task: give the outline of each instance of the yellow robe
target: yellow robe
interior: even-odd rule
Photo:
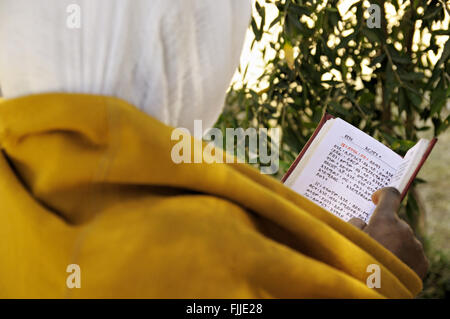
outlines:
[[[171,141],[172,129],[121,100],[110,97],[70,94],[42,94],[0,102],[0,273],[0,298],[291,298],[413,298],[422,288],[421,280],[410,268],[370,237],[287,188],[277,181],[244,164],[175,164],[171,159],[171,149],[178,141]],[[371,273],[366,270],[371,263],[381,267],[381,288],[368,288],[366,282]],[[67,267],[72,264],[80,265],[81,288],[69,288]]]

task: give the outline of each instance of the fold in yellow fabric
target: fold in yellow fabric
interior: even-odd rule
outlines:
[[[178,142],[171,140],[172,128],[161,123],[124,101],[111,97],[74,94],[44,94],[4,100],[0,104],[0,297],[7,298],[412,298],[422,289],[421,280],[410,268],[370,237],[287,188],[274,179],[245,164],[175,164],[171,158],[171,148]],[[369,288],[366,283],[368,276],[367,267],[372,264],[380,265],[380,288]],[[74,288],[67,284],[67,266],[77,264],[80,271],[80,288]]]

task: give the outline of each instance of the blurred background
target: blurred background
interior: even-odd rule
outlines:
[[[424,245],[430,262],[429,272],[424,281],[424,289],[418,298],[447,298],[450,292],[450,156],[450,101],[450,52],[449,29],[450,3],[439,0],[393,0],[389,1],[321,0],[259,0],[254,3],[253,14],[240,64],[228,93],[225,108],[216,126],[224,131],[226,127],[279,127],[283,130],[280,145],[280,171],[273,177],[280,179],[298,154],[316,127],[324,111],[344,119],[387,145],[402,156],[420,137],[430,138],[437,136],[439,140],[403,203],[400,216],[408,222]]]

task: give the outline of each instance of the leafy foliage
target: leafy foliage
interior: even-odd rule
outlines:
[[[299,0],[265,1],[278,7],[278,15],[273,21],[266,23],[265,7],[257,3],[251,26],[256,42],[261,40],[264,33],[281,26],[281,31],[269,45],[275,52],[274,57],[266,62],[265,71],[259,79],[257,88],[245,84],[241,87],[233,86],[229,92],[225,109],[217,124],[218,128],[235,127],[282,127],[282,137],[280,145],[280,170],[277,178],[281,177],[298,154],[315,129],[324,111],[344,119],[387,145],[402,156],[418,139],[418,134],[425,132],[437,136],[448,128],[450,121],[445,105],[450,94],[450,46],[448,26],[444,25],[445,15],[449,10],[444,3],[438,0],[413,0],[371,1],[379,5],[381,16],[381,28],[371,28],[367,25],[369,1],[357,1],[349,8],[350,14],[341,15],[337,0],[319,1]],[[406,219],[416,227],[420,216],[420,211],[416,192],[411,192],[404,207]],[[394,19],[387,19],[386,8],[389,4],[396,12]],[[441,54],[437,62],[433,63],[430,54]],[[438,39],[446,40],[442,49],[438,44]]]
[[[430,245],[427,240],[425,243],[427,257],[430,263],[430,266],[427,274],[424,280],[424,287],[423,291],[419,294],[418,298],[435,298],[448,299],[450,296],[450,256],[443,251],[434,249]]]

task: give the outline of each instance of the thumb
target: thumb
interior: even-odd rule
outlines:
[[[398,210],[400,206],[400,202],[401,196],[399,192],[396,188],[391,187],[387,187],[379,190],[375,192],[372,196],[372,200],[377,207],[372,215],[370,222],[372,223],[375,220],[382,218],[394,219]]]
[[[361,230],[363,230],[367,224],[361,219],[354,217],[349,220],[348,223],[351,224]]]

